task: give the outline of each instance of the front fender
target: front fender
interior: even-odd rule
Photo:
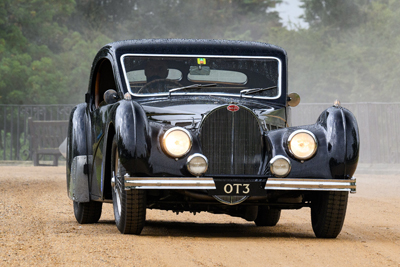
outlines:
[[[342,107],[338,107],[334,106],[323,111],[315,124],[302,126],[292,127],[271,131],[266,134],[267,142],[270,148],[268,158],[272,158],[277,155],[282,155],[290,159],[292,167],[291,171],[287,178],[315,178],[338,179],[346,179],[352,177],[356,169],[359,156],[359,134],[357,122],[353,114],[348,110]],[[297,159],[290,154],[287,144],[288,137],[293,132],[300,129],[311,131],[316,136],[318,148],[315,155],[310,159],[303,162]],[[269,170],[267,165],[266,170]]]
[[[86,104],[82,103],[73,108],[70,115],[69,121],[67,141],[67,164],[66,162],[67,184],[68,196],[73,200],[79,202],[90,202],[88,176],[84,171],[85,166],[88,162],[87,155],[87,147],[86,124]]]
[[[360,144],[358,124],[353,114],[348,110],[342,107],[338,107],[334,106],[325,110],[318,118],[317,123],[323,127],[326,132],[330,170],[333,178],[348,178],[352,177],[356,169],[358,163]]]
[[[148,161],[151,149],[151,129],[150,129],[146,114],[142,107],[136,101],[121,101],[121,102],[115,113],[114,121],[118,145],[119,156],[122,164],[125,168],[127,172],[132,174],[134,173],[138,174],[151,173],[151,166],[149,166]]]

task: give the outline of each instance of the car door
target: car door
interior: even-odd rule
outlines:
[[[93,156],[91,168],[91,193],[92,199],[104,200],[104,183],[105,169],[103,165],[103,157],[105,157],[106,143],[105,138],[106,134],[106,130],[113,105],[111,104],[106,104],[103,97],[105,92],[110,89],[116,89],[116,86],[111,63],[108,59],[99,60],[97,70],[93,75],[93,79],[94,79],[91,92],[92,95],[89,110],[89,116],[90,131],[88,131],[90,143],[88,150]]]

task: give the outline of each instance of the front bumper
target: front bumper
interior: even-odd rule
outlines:
[[[348,191],[352,193],[356,192],[356,178],[346,179],[323,179],[301,178],[268,178],[265,186],[265,190],[294,190],[317,191]],[[205,178],[185,177],[175,177],[171,178],[161,177],[131,177],[127,175],[125,177],[125,190],[136,189],[202,189],[211,190],[216,189],[214,178],[209,177]],[[114,187],[114,179],[113,177],[112,182]]]

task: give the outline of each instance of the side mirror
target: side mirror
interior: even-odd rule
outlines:
[[[90,93],[86,93],[85,96],[85,103],[89,104],[90,100],[90,96],[91,98]]]
[[[106,104],[111,104],[116,103],[119,99],[119,97],[116,91],[112,89],[107,90],[104,94],[103,97],[103,98]]]
[[[296,93],[290,93],[287,98],[287,105],[292,107],[296,107],[300,102],[300,96]]]

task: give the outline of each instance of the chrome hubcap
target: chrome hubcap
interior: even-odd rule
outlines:
[[[117,208],[118,215],[121,215],[121,200],[122,194],[121,196],[122,190],[121,180],[119,179],[118,178],[120,174],[119,171],[119,158],[118,149],[115,154],[115,165],[114,167],[115,171],[113,172],[112,185],[115,195],[116,199],[114,200],[113,201]]]

